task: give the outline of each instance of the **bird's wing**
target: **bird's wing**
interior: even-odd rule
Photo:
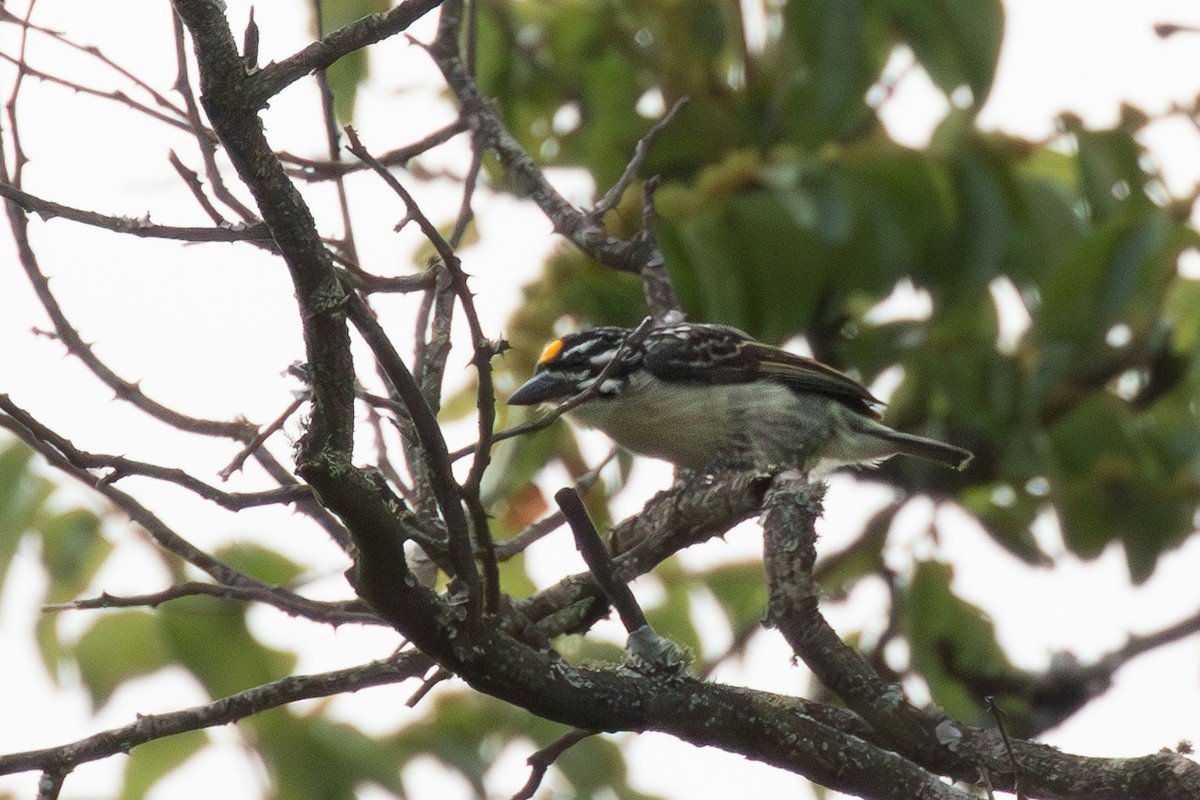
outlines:
[[[686,340],[671,336],[669,330],[646,341],[644,368],[664,381],[718,384],[742,383],[765,379],[785,385],[797,391],[826,395],[843,403],[855,410],[873,417],[880,416],[873,406],[883,404],[857,381],[820,362],[754,341],[738,330],[723,326],[706,326],[699,332],[696,326],[690,331]],[[699,370],[696,363],[699,356],[703,356],[705,367]]]

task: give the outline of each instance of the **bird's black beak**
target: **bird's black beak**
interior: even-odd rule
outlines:
[[[509,405],[532,405],[544,402],[567,399],[576,393],[576,388],[571,382],[564,380],[560,377],[548,372],[541,372],[532,377],[515,391],[507,400]]]

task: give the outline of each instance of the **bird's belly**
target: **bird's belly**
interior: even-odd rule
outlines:
[[[772,382],[759,382],[747,385],[690,386],[682,387],[659,383],[651,386],[632,387],[619,397],[584,403],[572,413],[581,424],[602,430],[622,446],[637,453],[663,459],[688,469],[766,465],[800,466],[808,460],[813,441],[793,392]]]

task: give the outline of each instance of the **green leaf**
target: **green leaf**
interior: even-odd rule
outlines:
[[[1142,167],[1143,149],[1134,138],[1135,131],[1118,128],[1105,130],[1089,130],[1076,118],[1068,116],[1065,120],[1067,130],[1073,134],[1077,148],[1076,162],[1079,173],[1079,184],[1093,217],[1098,220],[1108,219],[1129,206],[1148,205],[1150,201],[1145,192],[1147,176]]]
[[[1051,445],[1051,496],[1059,517],[1065,543],[1075,553],[1087,559],[1099,555],[1107,545],[1117,540],[1123,544],[1132,580],[1142,582],[1149,576],[1163,551],[1178,544],[1192,532],[1194,514],[1200,499],[1200,484],[1193,468],[1200,454],[1200,439],[1188,397],[1179,397],[1174,408],[1162,401],[1150,415],[1136,416],[1126,403],[1113,395],[1097,394],[1060,417],[1048,431]]]
[[[1105,222],[1073,248],[1071,255],[1044,284],[1042,309],[1037,318],[1037,332],[1043,341],[1063,343],[1076,348],[1086,345],[1096,352],[1109,328],[1118,323],[1129,324],[1135,337],[1146,336],[1160,316],[1164,293],[1176,274],[1176,259],[1182,250],[1200,245],[1200,235],[1155,207],[1134,208]]]
[[[7,571],[21,538],[33,525],[45,502],[53,492],[53,485],[47,480],[30,472],[29,468],[34,452],[22,442],[10,441],[0,449],[0,586],[2,588]]]
[[[764,616],[767,602],[766,582],[761,561],[756,561],[722,565],[695,575],[695,580],[705,585],[710,589],[728,618],[734,633],[748,630],[760,624]]]
[[[368,736],[349,725],[332,721],[318,714],[298,716],[281,707],[251,717],[242,725],[257,748],[272,779],[273,791],[271,796],[293,800],[339,800],[356,796],[358,788],[365,783],[373,783],[393,793],[400,794],[399,770],[402,764],[400,755],[386,738]]]
[[[902,504],[890,503],[874,515],[866,524],[861,535],[857,540],[843,550],[821,558],[816,567],[814,577],[821,585],[829,598],[835,600],[844,599],[853,585],[862,577],[878,573],[883,564],[883,551],[892,523]]]
[[[215,556],[232,567],[269,585],[285,586],[290,584],[303,573],[304,568],[275,551],[250,542],[236,542],[220,548],[214,552]]]
[[[842,138],[861,127],[869,112],[866,102],[867,91],[880,75],[888,54],[884,24],[876,3],[865,0],[808,0],[786,4],[783,15],[784,32],[781,57],[777,66],[783,73],[781,77],[785,91],[784,114],[794,138],[810,146],[832,138]]]
[[[661,581],[665,594],[661,601],[656,606],[644,609],[647,620],[657,633],[675,643],[694,652],[699,652],[701,645],[699,633],[693,623],[691,615],[692,607],[690,593],[690,583],[675,559],[671,559],[659,566],[657,574]]]
[[[954,570],[949,565],[936,562],[920,562],[902,594],[901,611],[902,625],[912,649],[912,664],[926,680],[935,703],[956,719],[973,724],[984,724],[987,717],[981,706],[982,695],[974,687],[987,684],[1014,670],[995,639],[994,626],[981,610],[957,597],[950,588]]]
[[[937,86],[948,94],[963,85],[970,87],[974,109],[982,108],[991,89],[1003,37],[1004,10],[1000,0],[887,0],[889,17]]]
[[[142,800],[159,780],[182,765],[208,743],[208,734],[203,731],[189,731],[141,744],[131,751],[125,763],[124,784],[121,800]]]
[[[296,660],[292,654],[266,647],[253,638],[246,626],[244,606],[210,597],[197,596],[180,598],[159,608],[153,617],[168,653],[196,676],[212,697],[223,697],[244,689],[269,682],[291,674]]]
[[[89,510],[75,509],[46,518],[40,524],[42,532],[42,560],[49,578],[47,603],[61,603],[77,597],[86,587],[114,548],[100,533],[101,519]]]
[[[1031,496],[1026,492],[1008,485],[992,486],[981,485],[969,487],[961,495],[962,506],[974,515],[991,537],[1027,564],[1039,566],[1052,566],[1052,560],[1038,545],[1031,531],[1031,525],[1044,504],[1044,499]]]
[[[119,686],[133,678],[149,674],[168,665],[171,659],[159,640],[155,614],[138,610],[104,613],[74,646],[73,654],[78,664],[82,681],[97,706],[103,706]]]
[[[325,70],[329,86],[334,99],[334,112],[338,122],[347,123],[352,122],[357,89],[366,79],[368,71],[367,51],[359,48],[344,56]],[[320,4],[321,14],[321,29],[327,35],[365,16],[386,11],[390,6],[389,0],[325,0]]]

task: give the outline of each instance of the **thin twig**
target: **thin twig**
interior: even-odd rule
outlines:
[[[213,204],[204,192],[201,180],[196,172],[184,164],[176,152],[172,148],[168,155],[169,161],[202,209],[217,226],[222,228],[229,227],[229,223]]]
[[[526,784],[513,796],[512,800],[529,800],[536,792],[550,766],[566,751],[583,740],[601,732],[576,728],[570,731],[546,747],[539,750],[526,759],[531,768],[531,774]]]
[[[94,489],[120,509],[124,514],[143,528],[160,547],[176,555],[226,585],[255,589],[262,592],[264,601],[284,607],[293,602],[303,604],[304,599],[292,592],[276,587],[271,587],[243,573],[194,545],[183,537],[130,495],[107,483],[97,482],[89,471],[77,466],[55,446],[36,430],[44,433],[46,429],[11,401],[8,395],[0,393],[0,408],[7,414],[0,414],[0,426],[12,432],[42,455],[57,469]]]
[[[992,715],[1003,740],[1005,749],[1011,768],[1013,777],[1012,782],[1012,787],[1017,800],[1028,800],[1021,787],[1022,770],[1013,751],[1012,741],[1007,729],[1006,716],[1002,709],[994,702],[994,697],[989,695],[984,698],[985,707]]]
[[[334,98],[325,67],[315,71],[315,75],[320,93],[322,116],[324,124],[329,157],[331,161],[336,162],[342,159],[340,133],[335,112]],[[339,175],[334,178],[343,228],[342,248],[346,256],[355,262],[359,262],[344,175]],[[318,39],[325,37],[323,0],[311,0],[313,7],[313,15],[316,22]]]
[[[503,350],[503,343],[493,343],[484,336],[471,291],[457,255],[402,184],[366,150],[352,127],[346,126],[350,152],[370,166],[403,201],[409,218],[418,224],[427,240],[434,246],[447,270],[471,334],[473,347],[472,361],[478,378],[477,403],[479,442],[467,479],[462,487],[462,496],[470,513],[471,528],[483,567],[483,609],[489,612],[497,611],[499,604],[499,572],[487,514],[479,497],[482,479],[491,458],[491,441],[495,417],[495,396],[492,381],[491,357]]]
[[[626,166],[621,176],[605,194],[587,213],[592,217],[598,219],[618,205],[623,195],[636,178],[638,172],[645,161],[657,136],[672,123],[677,114],[691,99],[685,96],[680,98],[654,126],[637,142],[633,156]]]
[[[396,393],[411,418],[414,430],[421,443],[429,469],[431,486],[447,526],[449,550],[456,574],[467,588],[469,605],[482,604],[478,591],[479,577],[472,550],[469,526],[463,509],[461,490],[454,478],[451,463],[441,429],[407,366],[400,357],[390,339],[359,297],[348,295],[347,309],[350,319],[371,349],[392,390]],[[479,612],[471,609],[477,618]]]
[[[44,221],[58,217],[90,226],[137,237],[193,242],[228,243],[248,241],[253,242],[271,242],[271,235],[266,226],[261,223],[208,226],[173,226],[154,223],[146,216],[139,218],[108,215],[76,208],[41,198],[23,191],[7,183],[0,182],[0,196],[12,202],[27,212],[37,213]]]
[[[155,608],[164,603],[184,597],[207,596],[223,599],[265,603],[283,611],[291,616],[336,626],[349,623],[372,625],[386,625],[377,615],[363,610],[354,610],[349,604],[317,601],[294,594],[301,602],[291,602],[286,607],[281,604],[278,592],[270,587],[262,588],[188,581],[157,592],[130,596],[114,596],[106,592],[96,597],[42,606],[45,612],[137,607]]]
[[[408,650],[390,658],[342,670],[303,676],[290,676],[225,697],[208,704],[160,714],[140,715],[136,722],[60,746],[0,756],[0,775],[40,769],[61,770],[124,753],[141,744],[185,732],[233,723],[257,713],[301,700],[353,692],[369,687],[397,683],[419,676],[429,668],[431,660],[419,652]]]
[[[577,491],[572,487],[566,487],[555,493],[555,499],[574,535],[576,546],[588,567],[618,613],[627,632],[631,633],[647,625],[646,617],[627,584],[616,579],[612,569],[610,557]]]
[[[342,176],[369,168],[366,164],[358,161],[351,162],[340,160],[313,160],[286,152],[276,153],[281,161],[296,166],[288,172],[294,177],[311,182],[332,180]],[[414,143],[388,151],[375,157],[381,164],[391,167],[407,167],[410,160],[450,140],[455,136],[468,130],[467,126],[460,118],[453,122],[431,133]]]
[[[58,800],[66,778],[72,770],[68,768],[53,768],[44,771],[38,783],[38,789],[37,800]]]
[[[173,14],[174,35],[177,73],[173,88],[181,95],[185,105],[186,115],[204,164],[206,175],[216,197],[245,222],[257,221],[257,215],[234,195],[225,184],[216,161],[216,149],[217,137],[204,125],[194,91],[191,85],[185,43],[185,27],[179,15]]]
[[[563,525],[567,520],[560,509],[531,524],[510,538],[496,544],[496,556],[501,562],[510,559],[523,552],[533,544]],[[617,451],[614,449],[595,467],[582,475],[575,481],[575,489],[585,495],[598,480],[602,470],[616,457]]]
[[[228,480],[234,473],[242,468],[247,458],[259,450],[269,437],[281,429],[288,419],[298,410],[301,405],[309,399],[308,392],[298,394],[280,414],[270,423],[259,431],[239,452],[226,467],[217,474],[224,480]]]
[[[453,673],[439,667],[423,683],[405,703],[410,708],[415,708],[420,702],[436,685],[453,677]]]

